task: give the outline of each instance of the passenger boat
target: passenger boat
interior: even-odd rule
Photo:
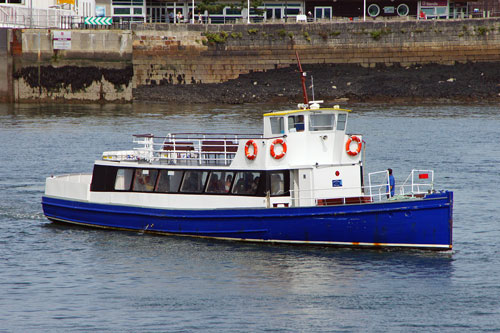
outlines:
[[[389,174],[386,170],[365,174],[363,167],[365,143],[361,134],[346,133],[349,110],[338,107],[321,108],[317,102],[310,102],[306,99],[296,110],[271,112],[263,115],[263,133],[259,135],[176,133],[159,136],[149,134],[133,135],[136,148],[125,151],[106,151],[95,163],[92,173],[55,176],[48,177],[42,203],[44,214],[51,221],[96,227],[152,233],[239,241],[340,246],[345,247],[386,247],[450,250],[452,246],[452,220],[453,192],[434,190],[434,172],[430,170],[412,170],[406,181],[398,185],[393,196],[389,188]]]

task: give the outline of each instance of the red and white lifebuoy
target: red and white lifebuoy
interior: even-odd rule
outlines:
[[[285,155],[287,151],[287,146],[283,139],[279,138],[273,141],[270,147],[270,153],[272,157],[276,159],[280,159],[285,156]],[[281,152],[278,154],[276,154],[275,149],[275,145],[281,145],[282,147]]]
[[[249,140],[246,142],[245,149],[245,153],[246,157],[250,160],[254,160],[256,157],[258,152],[258,148],[256,142],[253,140]],[[253,148],[253,150],[250,149],[250,146],[254,147]]]
[[[346,153],[351,156],[355,156],[359,154],[362,148],[362,141],[359,137],[355,136],[352,136],[347,140],[345,150],[346,148]],[[353,151],[352,149],[351,151],[351,144],[354,140],[357,144],[357,148]]]

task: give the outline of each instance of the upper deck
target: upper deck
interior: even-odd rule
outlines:
[[[348,114],[350,110],[342,109],[337,106],[333,108],[318,108],[277,111],[264,114],[263,121],[263,134],[217,134],[195,133],[172,133],[165,136],[155,136],[151,134],[134,135],[134,143],[142,145],[131,150],[103,152],[102,160],[128,164],[147,163],[172,167],[215,167],[243,169],[294,169],[314,166],[351,165],[359,162],[361,157],[360,150],[362,143],[362,137],[358,134],[352,148],[350,138],[346,133]]]

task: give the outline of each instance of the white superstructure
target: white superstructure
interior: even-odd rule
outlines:
[[[264,115],[263,135],[199,134],[180,133],[159,137],[148,134],[135,136],[135,142],[142,146],[132,150],[103,152],[102,159],[95,162],[94,175],[52,177],[47,180],[46,195],[92,202],[167,208],[188,208],[192,209],[238,207],[299,207],[331,204],[333,200],[341,199],[344,203],[350,199],[364,202],[362,162],[362,136],[345,134],[349,110],[336,107],[272,112]],[[188,185],[188,177],[194,178],[194,185]],[[224,178],[228,184],[222,186]]]

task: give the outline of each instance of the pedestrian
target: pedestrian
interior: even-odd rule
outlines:
[[[388,198],[393,197],[394,197],[395,193],[395,180],[393,174],[393,172],[391,168],[390,168],[388,169],[387,169],[389,177],[389,181],[386,192],[388,193],[387,196]]]

